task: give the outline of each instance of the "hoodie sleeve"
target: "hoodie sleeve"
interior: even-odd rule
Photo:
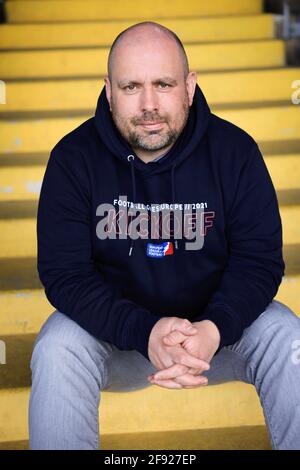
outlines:
[[[115,287],[104,280],[93,262],[91,244],[91,209],[87,171],[77,150],[62,147],[57,144],[50,154],[42,184],[38,207],[37,222],[37,235],[38,249],[37,266],[40,279],[45,289],[46,297],[53,306],[76,322],[84,329],[98,339],[112,343],[122,350],[137,349],[148,361],[148,340],[153,326],[162,316],[154,314],[123,297]]]
[[[211,297],[203,315],[197,317],[197,321],[208,319],[214,322],[219,329],[221,340],[219,347],[216,353],[224,346],[232,344],[239,340],[245,328],[251,325],[266,308],[276,295],[284,273],[285,265],[282,255],[282,227],[277,198],[274,187],[258,145],[254,142],[251,150],[248,154],[239,173],[236,187],[230,209],[226,213],[226,230],[229,252],[228,260],[218,288]]]

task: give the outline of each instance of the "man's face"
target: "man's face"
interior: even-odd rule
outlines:
[[[188,116],[194,93],[193,83],[188,85],[184,77],[184,70],[181,56],[176,43],[167,38],[158,37],[143,41],[139,36],[129,41],[125,39],[117,48],[113,63],[112,85],[106,78],[106,89],[113,120],[122,135],[137,152],[143,155],[151,153],[153,157],[172,146],[185,126]],[[187,81],[195,81],[194,73],[191,72],[192,76]]]

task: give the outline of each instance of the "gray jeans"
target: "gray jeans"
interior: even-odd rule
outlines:
[[[136,351],[122,351],[110,343],[97,340],[64,314],[56,310],[48,318],[43,325],[35,341],[30,365],[32,373],[32,384],[29,405],[29,427],[30,449],[74,449],[98,449],[100,445],[98,412],[101,390],[119,391],[129,391],[151,386],[146,377],[157,370],[143,355]],[[239,341],[223,348],[212,358],[210,370],[204,373],[208,378],[208,385],[237,380],[254,385],[260,399],[273,449],[300,449],[300,319],[283,303],[273,300],[262,314],[245,330]]]

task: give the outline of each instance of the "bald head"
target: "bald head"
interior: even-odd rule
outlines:
[[[128,142],[139,157],[145,161],[150,161],[163,151],[167,151],[174,143],[182,131],[187,121],[189,113],[189,108],[192,104],[196,85],[197,75],[195,71],[189,71],[188,63],[185,51],[179,39],[172,31],[157,23],[151,22],[144,22],[133,25],[117,36],[111,48],[108,60],[108,77],[104,78],[107,98],[114,123],[124,138]]]
[[[183,76],[185,80],[189,72],[189,66],[187,56],[182,43],[178,36],[173,31],[158,23],[149,21],[145,22],[141,22],[131,26],[120,33],[115,39],[111,47],[108,58],[108,77],[111,83],[112,83],[113,72],[117,55],[123,51],[131,45],[140,44],[140,45],[155,41],[162,43],[169,43],[169,47],[173,45],[173,49],[178,56],[182,66]]]

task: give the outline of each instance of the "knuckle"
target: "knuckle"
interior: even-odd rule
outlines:
[[[180,373],[183,374],[186,372],[186,366],[182,365],[178,365],[177,368],[176,372],[180,374]]]
[[[169,333],[168,337],[172,339],[176,339],[178,336],[178,332],[176,331],[171,331],[173,332]]]
[[[178,362],[182,365],[184,365],[185,359],[187,356],[185,354],[179,353],[178,356]]]

